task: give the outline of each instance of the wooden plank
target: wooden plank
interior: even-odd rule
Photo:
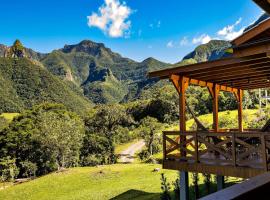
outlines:
[[[209,74],[220,74],[218,75],[228,74],[228,72],[233,71],[238,71],[248,69],[256,69],[264,67],[269,64],[270,59],[267,57],[266,57],[259,60],[254,60],[253,62],[249,62],[249,64],[237,66],[234,65],[225,67],[223,68],[214,68],[203,70],[195,70],[185,75],[189,75],[192,77],[198,77],[198,79],[209,76]]]
[[[198,140],[200,142],[206,145],[208,150],[216,151],[217,152],[224,156],[225,158],[229,158],[232,156],[227,153],[228,152],[223,151],[215,146],[215,145],[208,142],[199,137]]]
[[[236,200],[236,199],[240,200],[240,199],[244,200],[265,199],[270,196],[269,192],[270,182],[270,173],[263,173],[258,176],[254,177],[239,184],[236,184],[222,190],[206,196],[200,199],[201,200],[227,200],[232,199]]]
[[[250,145],[250,144],[245,142],[245,141],[238,139],[237,137],[240,137],[238,136],[235,138],[235,142],[236,142],[244,146],[245,147],[249,148],[250,149],[254,148],[254,146]],[[260,137],[260,136],[259,135],[259,137]]]
[[[193,163],[177,161],[171,161],[168,160],[164,161],[164,169],[178,170],[185,171],[200,173],[216,174],[220,174],[220,175],[237,177],[248,178],[264,173],[265,173],[265,171],[261,169],[257,169],[245,167],[236,167],[228,165],[223,166],[221,165],[209,165],[201,163]]]
[[[265,53],[260,53],[262,54],[258,54],[250,56],[239,58],[226,58],[213,61],[211,61],[199,63],[183,66],[176,67],[157,71],[148,73],[149,77],[169,78],[172,74],[183,75],[184,75],[193,71],[198,70],[203,70],[201,71],[208,69],[218,68],[222,69],[231,66],[242,66],[247,65],[251,63],[255,63],[259,61],[259,59],[263,59],[267,58],[267,54]]]

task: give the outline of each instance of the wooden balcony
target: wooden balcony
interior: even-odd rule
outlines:
[[[184,171],[203,173],[208,173],[220,175],[229,176],[248,178],[259,174],[264,173],[270,169],[270,162],[269,158],[270,150],[270,133],[257,132],[253,131],[245,132],[200,132],[186,132],[180,136],[180,132],[175,131],[173,132],[163,132],[163,168]]]

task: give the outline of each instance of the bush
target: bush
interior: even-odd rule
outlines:
[[[151,155],[147,149],[142,149],[144,150],[141,150],[138,154],[139,159],[143,161],[144,161],[150,158]]]
[[[22,176],[28,178],[32,177],[36,177],[36,173],[38,169],[37,170],[37,165],[35,163],[28,161],[24,161],[20,163],[21,166]]]
[[[170,185],[167,181],[167,179],[163,173],[161,175],[161,190],[162,188],[161,200],[171,200],[170,193],[169,195],[169,190],[171,189]]]
[[[19,172],[19,170],[17,166],[16,165],[16,160],[14,159],[9,158],[11,157],[5,157],[7,158],[2,158],[0,161],[0,167],[1,181],[3,182],[10,181],[14,182],[16,177],[18,176]]]

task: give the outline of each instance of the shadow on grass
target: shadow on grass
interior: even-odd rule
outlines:
[[[109,200],[123,200],[136,199],[145,200],[160,199],[160,194],[156,193],[149,193],[142,191],[138,190],[134,190],[133,189],[129,190]]]
[[[138,190],[131,189],[109,200],[128,200],[132,199],[141,200],[159,200],[161,196],[161,193],[150,193]],[[206,189],[204,184],[200,184],[199,187],[199,197],[196,198],[200,198],[203,197],[207,195]],[[190,200],[194,200],[195,199],[194,186],[190,186],[189,189],[189,194]],[[212,183],[211,182],[210,193],[213,193],[217,191],[217,187],[216,184]],[[174,192],[172,191],[171,190],[170,195],[172,200],[175,200]],[[236,184],[231,182],[232,183],[226,183],[226,187]]]

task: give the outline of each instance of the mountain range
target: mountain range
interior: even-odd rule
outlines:
[[[81,105],[85,109],[85,105],[102,104],[125,102],[136,99],[144,88],[154,85],[159,80],[147,78],[147,72],[172,67],[172,64],[162,62],[152,58],[148,58],[141,62],[137,62],[131,59],[122,57],[120,54],[114,52],[101,43],[96,43],[89,40],[84,40],[79,43],[74,45],[66,45],[62,48],[46,54],[40,53],[28,48],[25,48],[24,58],[17,59],[5,58],[5,52],[11,48],[4,45],[0,45],[0,75],[2,83],[0,86],[0,95],[6,97],[1,99],[1,105],[0,112],[18,112],[22,108],[28,108],[35,104],[45,101],[50,101],[63,103],[77,111]],[[230,46],[229,42],[214,40],[205,45],[201,45],[188,55],[180,62],[177,65],[193,63],[220,58],[224,55],[224,50]],[[76,98],[76,103],[72,101]]]
[[[64,47],[45,54],[24,47],[23,58],[6,58],[6,52],[10,51],[11,47],[0,44],[0,108],[0,112],[20,112],[21,110],[46,101],[61,103],[65,104],[69,108],[77,112],[82,110],[89,109],[96,104],[106,104],[126,102],[135,100],[144,92],[160,82],[156,79],[149,79],[146,74],[150,71],[163,69],[177,65],[178,66],[217,59],[230,56],[227,50],[231,47],[230,42],[221,40],[213,40],[206,44],[200,45],[187,55],[179,62],[175,64],[165,63],[156,59],[151,57],[139,62],[124,57],[108,48],[102,43],[98,43],[88,40],[84,40],[77,44],[63,46]],[[246,28],[245,32],[270,16],[264,14],[253,24]]]

